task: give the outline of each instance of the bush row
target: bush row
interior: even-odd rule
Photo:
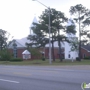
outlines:
[[[12,54],[6,49],[5,49],[1,51],[0,52],[0,61],[23,61],[23,59],[19,58],[14,58]]]
[[[90,56],[86,57],[83,59],[90,59]]]
[[[23,61],[23,59],[19,58],[12,58],[9,60],[14,62],[15,61],[16,62]]]
[[[6,59],[1,58],[0,61],[10,61],[15,62],[13,61],[17,62],[22,61],[24,60],[20,58],[16,58]]]
[[[90,60],[90,55],[89,57],[85,57],[84,59],[86,60]],[[76,57],[76,61],[80,61],[79,57]]]

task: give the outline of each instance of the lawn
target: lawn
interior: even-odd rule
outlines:
[[[0,65],[50,65],[49,62],[49,60],[41,61],[43,60],[32,60],[30,61],[26,61],[16,62],[4,61],[0,61]],[[58,60],[57,60],[54,62],[53,60],[51,65],[56,65],[54,66],[59,65],[90,65],[90,60],[74,61],[75,62],[73,62],[69,60],[65,60],[62,62],[61,62]]]

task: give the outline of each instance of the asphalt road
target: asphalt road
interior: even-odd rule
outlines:
[[[53,66],[49,67],[50,66],[10,66],[0,65],[0,90],[82,90],[81,87],[81,83],[83,82],[90,83],[90,66],[58,66],[60,67],[56,66],[57,67]],[[89,88],[88,90],[90,90]]]

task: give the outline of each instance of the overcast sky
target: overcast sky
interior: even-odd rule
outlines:
[[[13,35],[15,39],[19,39],[23,37],[25,37],[30,33],[29,29],[29,25],[30,26],[35,15],[36,13],[36,17],[40,16],[42,12],[47,7],[45,7],[37,2],[36,1],[28,0],[0,0],[0,28],[5,30],[11,33],[12,37]],[[70,6],[77,5],[75,4],[80,4],[80,3],[84,5],[85,6],[90,9],[89,0],[38,0],[47,6],[51,6],[49,7],[54,8],[57,10],[59,10],[63,12],[68,16],[69,16],[69,10]]]

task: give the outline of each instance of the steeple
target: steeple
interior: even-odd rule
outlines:
[[[33,23],[38,23],[37,18],[36,20],[36,16],[34,16],[33,20],[30,26],[30,35],[34,35],[34,34],[31,28],[32,27],[34,26]]]

